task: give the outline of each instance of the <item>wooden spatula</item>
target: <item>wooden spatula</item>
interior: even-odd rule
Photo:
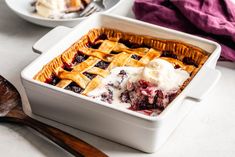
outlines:
[[[99,157],[105,157],[108,156],[99,150],[78,138],[67,133],[63,131],[48,125],[31,118],[24,113],[22,107],[22,103],[21,98],[19,93],[13,85],[0,75],[0,122],[8,122],[26,125],[34,129],[48,138],[52,141],[72,154],[76,156]]]

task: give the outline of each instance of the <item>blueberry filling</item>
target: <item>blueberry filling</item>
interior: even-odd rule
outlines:
[[[88,56],[80,53],[77,53],[74,60],[74,64],[78,64],[84,61],[88,58]]]
[[[177,93],[173,93],[168,96],[169,98],[169,102],[173,101],[177,95]]]
[[[93,74],[85,72],[83,74],[87,77],[92,80],[92,79],[98,75],[94,74]]]
[[[142,58],[139,56],[134,54],[130,57],[136,60],[140,60]]]
[[[129,92],[130,91],[126,90],[125,91],[121,93],[120,98],[121,102],[126,103],[130,103],[130,99]]]
[[[51,79],[47,80],[46,82],[54,86],[58,83],[60,82],[58,81],[62,80],[58,77],[54,76],[52,76]]]
[[[146,45],[143,43],[144,44],[139,44],[128,41],[130,40],[125,40],[121,39],[120,38],[119,43],[121,43],[128,47],[129,48],[133,48],[131,49],[138,48],[144,48],[142,47],[150,48],[150,47]]]
[[[101,94],[101,100],[103,101],[111,104],[113,100],[113,93],[109,88],[108,91]]]
[[[121,43],[128,47],[131,47],[131,42],[130,44],[129,40],[125,40],[121,39],[120,38],[119,43]]]
[[[158,109],[162,111],[166,107],[168,103],[164,103],[164,99],[166,99],[167,102],[171,102],[176,96],[175,92],[170,95],[169,96],[165,94],[160,90],[156,90],[156,87],[149,82],[142,80],[137,81],[139,82],[131,83],[129,84],[127,89],[121,93],[120,98],[121,102],[126,103],[130,103],[131,105],[130,109],[133,110],[139,110],[154,109]]]
[[[110,54],[118,54],[120,52],[112,51],[111,50]]]
[[[188,57],[184,57],[183,62],[184,63],[190,65],[195,65],[193,66],[197,67],[197,65],[193,60],[193,59]]]
[[[172,58],[177,59],[177,55],[173,54],[171,51],[165,50],[164,50],[161,56],[162,57],[168,57]]]
[[[102,34],[96,39],[99,40],[106,40],[107,39],[107,35],[106,34]]]
[[[180,67],[180,66],[176,64],[174,67],[175,69],[179,69]]]
[[[102,61],[100,61],[94,66],[102,69],[106,69],[110,63],[108,62]]]
[[[100,47],[101,43],[96,43],[98,44],[93,44],[91,47],[91,48],[96,49],[98,49]]]
[[[140,47],[141,47],[144,48],[142,47],[150,49],[151,47],[143,43]]]
[[[74,82],[70,83],[67,87],[64,88],[67,90],[74,91],[72,92],[79,93],[80,93],[84,90]]]
[[[63,69],[67,71],[72,71],[72,65],[70,65],[66,63],[64,63]]]
[[[120,70],[119,74],[117,75],[122,76],[126,76],[127,74],[125,70]]]
[[[119,74],[117,75],[120,77],[121,77],[120,85],[123,81],[124,79],[125,78],[127,77],[127,74],[125,70],[120,70]]]

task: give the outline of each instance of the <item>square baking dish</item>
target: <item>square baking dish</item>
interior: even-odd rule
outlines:
[[[23,85],[26,91],[31,107],[33,113],[94,134],[149,153],[156,151],[167,139],[172,132],[193,106],[199,101],[203,99],[216,83],[220,76],[220,72],[214,69],[221,50],[220,45],[212,41],[184,33],[158,26],[125,17],[115,15],[99,14],[95,14],[72,29],[65,27],[57,27],[40,39],[33,47],[34,51],[42,54],[22,71],[21,76]],[[94,99],[34,80],[33,78],[42,68],[46,64],[56,57],[61,54],[80,38],[94,28],[100,28],[102,27],[117,29],[126,32],[155,37],[163,39],[179,40],[192,45],[199,47],[208,52],[210,56],[195,76],[182,92],[174,99],[162,113],[157,116],[153,117],[141,114],[131,110],[127,109],[116,108],[109,104],[95,101]]]

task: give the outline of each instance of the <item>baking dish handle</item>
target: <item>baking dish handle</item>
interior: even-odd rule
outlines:
[[[35,53],[41,54],[47,50],[51,47],[52,47],[52,45],[56,43],[60,40],[67,34],[71,31],[72,28],[70,28],[63,26],[57,26],[57,27],[53,29],[45,35],[34,44],[32,48]]]
[[[189,94],[186,95],[186,97],[192,98],[198,101],[201,101],[210,91],[216,84],[218,81],[221,75],[220,71],[207,67],[202,67],[202,68],[198,73],[193,79],[191,83],[193,83],[188,85],[188,89],[190,89],[190,91],[185,92]]]

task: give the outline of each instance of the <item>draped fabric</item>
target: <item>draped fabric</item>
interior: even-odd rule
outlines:
[[[170,28],[192,34],[206,38],[218,42],[222,48],[221,59],[227,59],[225,60],[235,61],[235,4],[230,0],[135,0],[133,8],[133,11],[137,19],[154,24]]]

